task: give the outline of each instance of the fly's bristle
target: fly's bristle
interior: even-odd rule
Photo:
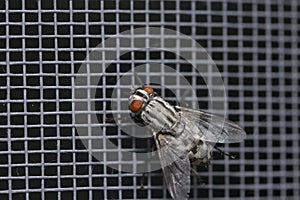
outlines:
[[[130,94],[133,94],[135,91],[134,85],[132,83],[131,88]]]
[[[144,85],[144,84],[138,75],[136,71],[133,71],[134,75],[135,78],[140,85]]]

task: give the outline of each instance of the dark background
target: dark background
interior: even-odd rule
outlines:
[[[149,26],[169,28],[190,36],[206,49],[216,63],[226,86],[228,97],[228,118],[237,122],[244,127],[248,135],[244,143],[225,146],[224,150],[239,155],[239,159],[233,160],[217,155],[208,168],[197,168],[203,180],[193,177],[190,198],[229,199],[299,199],[300,170],[299,103],[299,39],[300,5],[297,0],[287,1],[148,1],[85,1],[81,0],[73,1],[64,0],[18,1],[0,1],[0,199],[142,199],[164,199],[169,196],[163,184],[161,171],[150,173],[143,179],[141,174],[130,174],[117,171],[101,164],[87,152],[76,132],[72,117],[72,92],[75,75],[82,62],[90,51],[104,40],[120,32],[134,28]],[[124,73],[129,70],[133,59],[136,66],[145,63],[145,52],[136,52],[118,59],[129,63],[111,65],[107,72],[113,75],[107,77],[107,85],[114,85],[117,79],[114,72]],[[143,148],[145,143],[151,149],[151,139],[144,141],[129,136],[111,139],[115,143],[130,148]],[[154,60],[166,59],[173,60],[168,65],[176,65],[175,56],[167,52],[149,55]],[[197,92],[200,107],[206,110],[206,91],[200,88]],[[112,91],[99,84],[99,110],[102,103],[110,101],[100,98],[105,92],[108,97]],[[108,122],[107,135],[118,135],[119,131],[114,124]],[[176,69],[187,72],[191,70],[189,66],[181,64]],[[99,115],[99,126],[105,126],[105,116]],[[199,77],[199,85],[204,83]],[[140,188],[144,181],[144,189]]]

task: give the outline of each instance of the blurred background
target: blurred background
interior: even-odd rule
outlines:
[[[223,150],[239,157],[233,160],[216,153],[209,167],[195,167],[201,177],[192,176],[190,199],[300,199],[300,170],[299,101],[299,66],[300,2],[296,0],[282,1],[214,0],[210,1],[194,0],[174,0],[170,1],[140,0],[109,1],[91,0],[6,0],[0,2],[0,199],[165,199],[170,198],[163,181],[161,169],[147,174],[121,172],[110,167],[108,158],[104,156],[102,160],[95,159],[76,131],[74,116],[75,95],[74,95],[76,74],[90,52],[105,40],[122,32],[137,28],[153,27],[170,29],[189,36],[200,44],[208,53],[215,62],[224,82],[228,98],[227,118],[239,123],[247,131],[247,139],[240,144],[220,145]],[[115,59],[101,75],[92,75],[101,77],[97,87],[97,94],[92,100],[88,95],[83,101],[96,101],[98,122],[93,124],[103,129],[103,135],[96,137],[89,137],[89,129],[85,140],[94,142],[109,140],[117,146],[116,153],[122,152],[125,148],[134,151],[144,149],[153,150],[153,142],[151,138],[136,138],[123,133],[112,118],[113,111],[128,113],[128,110],[114,110],[110,102],[126,100],[113,97],[113,91],[119,78],[136,67],[152,62],[162,62],[183,74],[195,89],[197,96],[196,102],[203,111],[208,109],[209,94],[203,80],[191,66],[180,59],[178,55],[167,52],[156,52],[136,50]],[[164,82],[156,88],[160,94],[176,104],[176,97],[163,86]],[[192,98],[188,106],[192,107],[196,103]],[[179,84],[173,87],[174,91],[181,88]],[[121,166],[125,163],[121,161],[113,164]],[[110,49],[102,45],[102,51]],[[147,77],[151,80],[151,74],[143,74]],[[125,86],[130,92],[130,84]],[[104,147],[98,151],[105,152]]]

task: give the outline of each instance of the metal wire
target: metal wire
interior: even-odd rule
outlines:
[[[299,19],[300,6],[298,1],[264,1],[226,0],[200,1],[196,0],[156,1],[149,0],[141,1],[51,0],[6,1],[0,2],[0,176],[0,199],[7,199],[163,199],[170,198],[162,179],[161,170],[144,175],[136,173],[127,173],[120,171],[125,164],[138,168],[140,163],[121,163],[120,153],[126,150],[140,150],[153,147],[151,138],[143,140],[126,135],[107,119],[113,112],[121,114],[128,112],[120,108],[128,99],[114,98],[111,94],[115,87],[129,89],[131,85],[122,85],[116,82],[130,70],[142,63],[165,63],[185,75],[198,93],[198,101],[187,95],[187,102],[193,106],[197,103],[206,110],[208,95],[205,85],[194,69],[176,55],[165,52],[133,51],[114,60],[98,84],[97,97],[91,98],[88,94],[89,88],[81,88],[82,92],[87,94],[85,99],[75,99],[75,77],[81,64],[93,49],[107,39],[124,31],[140,27],[162,27],[172,29],[190,36],[203,46],[216,63],[224,81],[228,96],[228,117],[245,127],[248,136],[244,143],[223,146],[224,151],[240,155],[234,160],[214,154],[214,159],[208,169],[196,167],[202,177],[192,177],[191,199],[299,199],[300,164],[299,113]],[[99,102],[97,110],[98,122],[92,122],[93,127],[101,127],[104,136],[94,136],[88,133],[93,128],[87,129],[87,135],[84,139],[78,135],[75,126],[75,101],[86,102],[86,112],[93,113],[89,104],[94,101]],[[162,87],[158,87],[162,96],[168,97],[172,102],[177,100],[163,87],[172,78],[179,80],[176,75],[160,71]],[[115,161],[109,157],[105,148],[108,139],[117,145]],[[104,58],[111,56],[111,48],[102,44],[98,47],[104,50],[102,64],[112,61]],[[103,152],[102,162],[94,158],[92,150]],[[180,80],[172,87],[177,91],[176,96],[182,95]],[[91,148],[98,141],[103,141],[102,148],[96,149]],[[85,80],[90,81],[100,75],[91,73]],[[111,104],[114,100],[119,102],[117,109],[111,109]],[[146,80],[150,80],[153,75],[140,73]],[[119,170],[115,170],[108,166],[113,162]],[[87,64],[88,70],[92,71],[93,64]],[[86,148],[83,141],[87,141],[90,146]]]

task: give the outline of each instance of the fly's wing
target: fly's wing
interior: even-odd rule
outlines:
[[[234,143],[239,142],[245,139],[246,133],[240,126],[233,122],[225,119],[222,117],[208,113],[203,111],[197,110],[176,106],[176,110],[181,111],[183,117],[190,121],[191,125],[196,125],[200,129],[201,133],[199,133],[202,140],[210,142],[223,143]]]
[[[188,199],[189,195],[188,194],[190,190],[190,162],[187,155],[184,144],[177,140],[171,135],[158,133],[155,137],[156,144],[158,151],[163,171],[165,181],[168,189],[173,199],[178,200],[183,200]]]

